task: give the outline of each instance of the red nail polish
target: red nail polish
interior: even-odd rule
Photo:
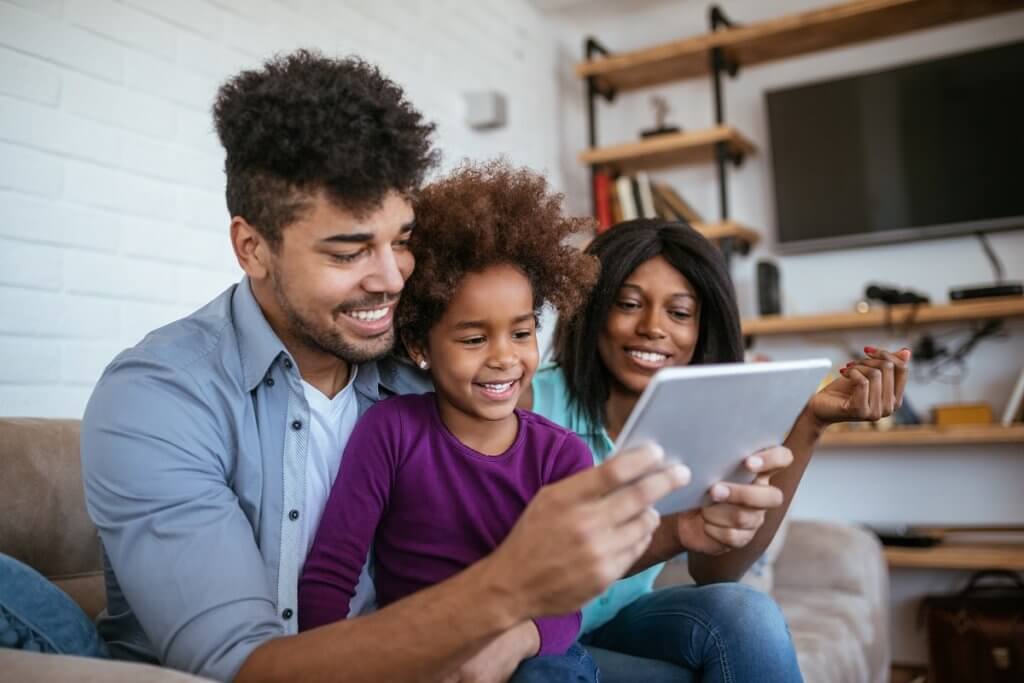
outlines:
[[[869,354],[873,354],[877,352],[877,348],[870,346],[864,346],[864,351]]]

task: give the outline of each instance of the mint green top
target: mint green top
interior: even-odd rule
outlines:
[[[547,365],[537,371],[532,383],[533,397],[532,411],[578,434],[590,448],[596,465],[602,462],[612,453],[613,443],[604,427],[592,427],[573,406],[569,396],[564,374],[558,365]],[[658,564],[627,578],[617,581],[600,596],[585,606],[582,613],[581,634],[594,630],[612,619],[622,609],[639,597],[651,591],[655,580],[664,564]]]

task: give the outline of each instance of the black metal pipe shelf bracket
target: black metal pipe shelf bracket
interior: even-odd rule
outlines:
[[[728,56],[720,46],[711,49],[709,54],[714,102],[714,115],[716,125],[723,125],[725,121],[724,102],[722,87],[722,72],[734,78],[739,74],[739,64]],[[737,167],[743,162],[743,153],[738,150],[731,150],[728,143],[723,141],[715,144],[715,158],[719,189],[719,206],[720,220],[725,223],[729,218],[728,176],[726,165],[730,162]],[[712,33],[722,28],[733,28],[737,25],[730,20],[719,6],[713,4],[709,9],[709,22]],[[730,238],[720,239],[720,248],[728,267],[734,249],[743,254],[749,253],[749,244]]]
[[[596,100],[599,96],[610,102],[614,100],[617,93],[614,88],[603,88],[595,76],[588,76],[586,80],[586,90],[588,133],[588,144],[591,149],[597,148],[597,121]],[[587,61],[591,60],[595,54],[610,56],[611,52],[593,37],[586,37],[584,47],[584,56]],[[592,203],[592,212],[594,216],[598,215],[596,194],[594,189],[596,165],[590,164],[590,191]]]

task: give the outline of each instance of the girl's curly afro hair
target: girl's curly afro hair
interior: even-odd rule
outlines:
[[[442,316],[464,275],[495,265],[510,264],[525,272],[532,286],[535,312],[547,301],[554,305],[562,315],[571,315],[583,301],[598,275],[598,259],[564,243],[567,236],[592,227],[592,219],[565,217],[561,210],[563,195],[551,192],[544,177],[527,169],[513,168],[503,159],[479,164],[465,163],[449,175],[423,188],[416,201],[416,227],[409,242],[416,259],[416,268],[403,289],[396,316],[403,340],[423,344],[429,331]]]
[[[297,219],[312,194],[325,190],[329,199],[358,215],[377,206],[389,191],[409,193],[417,189],[437,159],[430,140],[435,128],[405,99],[402,89],[381,74],[378,68],[356,58],[332,59],[312,50],[301,50],[269,60],[259,69],[243,71],[219,88],[213,110],[217,133],[226,151],[227,203],[231,215],[243,217],[275,245],[279,242],[281,228]]]

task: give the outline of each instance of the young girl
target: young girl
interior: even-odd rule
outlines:
[[[371,408],[357,425],[348,444],[299,585],[299,628],[307,629],[345,618],[366,556],[372,545],[374,582],[380,607],[448,578],[495,550],[539,488],[591,466],[593,457],[584,442],[572,432],[516,406],[524,387],[529,387],[538,364],[536,321],[540,307],[548,300],[564,313],[574,312],[597,277],[597,260],[561,243],[586,223],[561,216],[559,196],[550,194],[542,177],[495,162],[480,166],[467,165],[424,190],[416,206],[416,228],[410,243],[418,265],[405,288],[396,315],[409,358],[432,376],[435,393],[393,397]],[[577,644],[580,613],[534,620],[538,656],[521,663],[515,681],[543,671],[546,680],[592,681],[597,671]]]

